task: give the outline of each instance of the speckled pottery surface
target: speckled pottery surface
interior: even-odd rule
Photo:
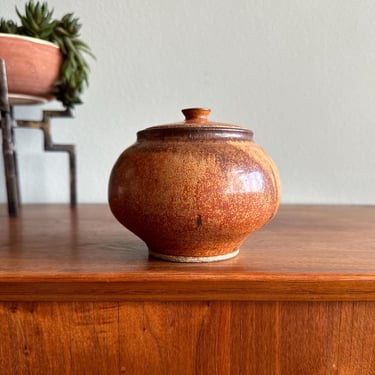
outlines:
[[[253,132],[243,127],[208,121],[209,109],[191,108],[183,111],[185,118],[184,122],[151,127],[137,133],[137,142],[123,152],[113,167],[110,177],[108,195],[110,208],[117,220],[147,243],[151,256],[174,262],[205,262],[229,259],[237,255],[241,245],[248,235],[265,225],[275,216],[280,202],[280,181],[277,169],[269,155],[253,141]]]

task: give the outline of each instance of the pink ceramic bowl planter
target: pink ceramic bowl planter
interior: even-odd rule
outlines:
[[[58,80],[63,58],[58,46],[54,44],[40,39],[17,35],[0,33],[0,58],[4,60],[6,65],[7,79],[10,100],[15,103],[23,103],[48,100],[53,98],[52,92],[54,88],[54,84]]]
[[[122,153],[113,167],[109,183],[109,204],[114,215],[123,225],[145,241],[152,256],[171,261],[188,262],[202,262],[228,259],[237,255],[241,245],[248,235],[260,228],[272,219],[277,211],[280,199],[280,181],[276,167],[266,152],[253,141],[253,133],[249,130],[237,126],[207,121],[210,110],[195,108],[183,110],[186,120],[181,123],[152,127],[137,133],[137,142]]]

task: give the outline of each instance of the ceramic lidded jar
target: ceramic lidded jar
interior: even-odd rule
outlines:
[[[253,133],[243,127],[208,121],[209,109],[191,108],[182,111],[185,116],[185,122],[151,127],[137,133],[137,142],[128,148],[120,155],[111,172],[108,194],[110,207],[117,220],[143,240],[147,245],[151,256],[167,260],[181,262],[204,262],[228,259],[238,254],[240,246],[247,236],[269,222],[276,214],[280,199],[280,182],[277,168],[267,153],[253,141]]]

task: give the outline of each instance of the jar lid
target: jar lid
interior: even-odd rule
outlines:
[[[209,121],[208,117],[212,110],[205,108],[188,108],[181,110],[185,117],[185,121],[150,127],[137,133],[138,138],[151,138],[155,137],[187,134],[192,135],[214,133],[219,136],[239,138],[248,140],[252,140],[253,134],[251,130],[235,125],[218,122]]]

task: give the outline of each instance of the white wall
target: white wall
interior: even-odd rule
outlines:
[[[375,204],[375,2],[371,0],[283,0],[235,0],[231,1],[187,0],[63,0],[49,0],[57,16],[74,10],[83,23],[82,36],[91,46],[98,59],[92,63],[91,86],[84,96],[84,105],[77,107],[75,120],[58,120],[53,123],[53,134],[56,142],[76,143],[78,156],[78,198],[80,202],[105,202],[108,177],[112,166],[121,151],[135,141],[135,132],[151,125],[182,120],[180,109],[191,106],[211,107],[213,120],[240,124],[255,131],[255,140],[271,154],[279,168],[283,184],[283,203],[346,203]],[[41,134],[35,130],[16,130],[20,167],[23,202],[64,202],[68,201],[67,158],[65,154],[43,153]],[[1,1],[1,15],[8,17],[14,14],[14,3],[22,9],[24,1]],[[22,107],[17,112],[18,117],[38,116],[39,107],[30,109]],[[0,181],[0,201],[7,201],[2,177]],[[48,107],[59,107],[55,102]]]

